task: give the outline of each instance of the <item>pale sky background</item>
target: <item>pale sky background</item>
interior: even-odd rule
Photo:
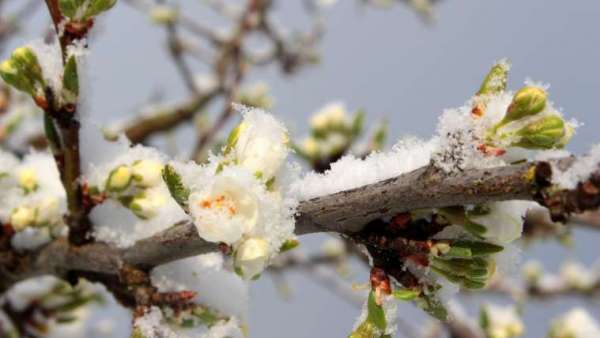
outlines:
[[[444,108],[459,106],[476,90],[493,61],[503,57],[511,58],[513,65],[509,85],[515,89],[528,77],[551,84],[550,97],[567,115],[585,123],[578,131],[571,148],[577,152],[585,151],[590,144],[600,141],[597,126],[600,121],[598,107],[600,88],[600,19],[600,0],[465,0],[443,1],[437,10],[438,20],[432,25],[427,25],[403,5],[390,10],[363,10],[354,0],[341,0],[328,12],[327,32],[322,45],[322,63],[293,77],[282,78],[276,69],[255,69],[251,78],[268,82],[277,101],[275,111],[297,136],[306,131],[306,121],[310,113],[331,100],[342,100],[352,109],[363,107],[369,114],[369,121],[385,118],[389,119],[392,141],[405,133],[428,137],[433,133],[438,116]],[[166,97],[175,99],[185,97],[185,92],[163,47],[164,37],[160,29],[150,25],[148,20],[124,4],[120,4],[97,24],[98,33],[93,40],[90,65],[91,97],[88,102],[90,113],[100,122],[131,115],[153,90],[163,90]],[[269,278],[265,277],[253,285],[250,321],[251,336],[260,338],[343,337],[347,335],[359,310],[300,274],[292,273],[288,279],[295,294],[290,302],[279,297]],[[523,258],[537,257],[550,269],[556,269],[564,259],[580,259],[589,264],[598,259],[598,233],[579,231],[575,250],[566,250],[553,243],[532,246]],[[544,337],[549,319],[575,305],[584,305],[600,321],[600,304],[562,299],[542,303],[534,302],[525,307],[525,320],[528,324],[526,337]],[[299,0],[280,0],[280,22],[299,24],[304,22],[299,10]],[[416,326],[425,318],[409,304],[400,308],[400,317]],[[27,27],[28,36],[38,36],[47,20],[41,10]],[[206,14],[190,0],[181,0],[189,8],[188,15],[201,18]],[[477,315],[476,297],[465,299],[472,314]],[[303,238],[308,247],[316,247],[322,237]],[[357,271],[355,280],[361,283],[367,280],[366,272]]]

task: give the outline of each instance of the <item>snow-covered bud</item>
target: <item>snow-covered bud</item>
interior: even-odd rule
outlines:
[[[258,200],[251,188],[238,183],[234,178],[221,176],[216,178],[212,186],[203,191],[192,193],[189,198],[189,207],[199,234],[203,239],[213,242],[223,242],[227,244],[232,244],[239,240],[243,234],[252,230],[256,224],[258,219]]]
[[[494,64],[489,72],[486,76],[477,94],[479,95],[496,94],[504,91],[506,88],[508,76],[508,73],[510,69],[510,64],[507,59],[503,59],[498,62]]]
[[[287,131],[280,123],[271,116],[257,109],[253,109],[244,112],[244,121],[237,127],[232,132],[229,138],[225,153],[231,155],[236,163],[249,170],[256,175],[268,181],[278,172],[289,152]]]
[[[251,279],[257,277],[264,269],[267,263],[269,247],[267,241],[260,237],[254,237],[244,240],[242,243],[237,249],[235,260],[236,268],[244,279]]]
[[[14,209],[11,214],[10,219],[10,223],[15,231],[19,232],[26,228],[26,227],[30,226],[34,224],[36,219],[36,209],[28,207],[22,206]]]
[[[518,120],[526,117],[535,115],[543,111],[546,106],[547,94],[545,90],[539,87],[533,86],[526,86],[516,92],[504,118],[500,123],[499,126],[503,126],[510,122]]]
[[[168,24],[172,23],[176,21],[178,17],[178,11],[171,6],[158,5],[151,8],[150,17],[153,23],[160,24]]]
[[[134,163],[131,168],[132,170],[132,176],[135,184],[138,186],[147,188],[148,187],[156,186],[158,184],[162,181],[162,172],[163,166],[160,162],[152,160],[141,160]]]
[[[585,338],[600,337],[600,325],[588,313],[588,312],[581,308],[573,309],[563,316],[553,321],[548,337],[551,338]]]
[[[488,305],[482,308],[481,319],[481,326],[486,333],[486,337],[491,338],[512,338],[521,336],[524,332],[524,325],[516,309],[512,306],[503,307],[494,305]]]
[[[557,115],[547,115],[536,121],[532,122],[516,132],[516,133],[521,139],[511,145],[529,149],[548,149],[564,147],[572,135],[572,131],[571,127],[565,124],[563,118]]]
[[[127,166],[123,165],[116,168],[111,171],[107,180],[106,185],[106,190],[113,192],[120,192],[126,190],[129,186],[132,180],[133,176],[132,170]]]
[[[35,170],[31,168],[23,168],[18,173],[18,183],[21,188],[27,193],[33,192],[37,189],[38,185],[38,180],[37,175]]]
[[[129,205],[129,209],[137,216],[142,219],[149,219],[157,215],[159,211],[159,209],[165,205],[167,200],[164,195],[156,191],[148,190],[144,192],[139,194],[135,197],[133,199]]]

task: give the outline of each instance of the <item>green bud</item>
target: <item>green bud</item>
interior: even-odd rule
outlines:
[[[114,192],[119,192],[123,191],[128,188],[133,179],[132,170],[127,166],[121,166],[112,170],[109,175],[108,179],[106,183],[106,190]]]
[[[77,62],[75,57],[71,56],[67,61],[64,69],[63,80],[63,96],[66,102],[71,103],[76,103],[79,92],[79,84]]]
[[[544,89],[533,86],[526,86],[518,91],[514,96],[512,101],[508,108],[506,115],[503,119],[495,128],[496,129],[509,123],[526,117],[535,115],[543,111],[546,105],[547,98],[547,94]]]
[[[18,90],[22,91],[34,96],[35,90],[34,84],[26,77],[22,74],[12,59],[8,59],[0,64],[0,75],[5,82]]]
[[[548,149],[564,147],[569,140],[572,134],[572,128],[566,125],[562,117],[555,115],[549,115],[531,123],[516,132],[516,135],[520,137],[520,140],[512,144],[514,146],[530,149]]]
[[[505,59],[503,59],[498,62],[494,64],[489,72],[486,76],[477,94],[478,95],[494,94],[499,93],[505,91],[507,84],[508,73],[510,69],[510,63]]]
[[[27,47],[19,47],[12,53],[11,58],[16,66],[21,72],[23,76],[27,77],[30,82],[34,84],[34,86],[42,88],[45,86],[41,67],[38,59],[36,55],[31,48]]]
[[[280,253],[286,252],[294,249],[300,245],[300,242],[296,239],[288,239],[290,240],[286,240],[281,246],[280,249]]]

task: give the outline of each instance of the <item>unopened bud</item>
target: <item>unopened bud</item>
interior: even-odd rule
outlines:
[[[555,115],[549,115],[531,123],[516,132],[516,133],[520,138],[520,140],[512,145],[529,149],[549,149],[562,147],[567,143],[570,138],[571,134],[562,117]]]
[[[27,193],[32,192],[36,190],[38,186],[38,181],[36,173],[34,169],[30,168],[26,168],[21,170],[18,174],[18,183],[21,188]]]
[[[129,209],[137,216],[142,219],[149,219],[157,215],[160,209],[166,202],[166,198],[158,192],[147,192],[139,195],[134,198],[129,205]]]
[[[513,121],[515,121],[526,117],[535,115],[543,111],[546,105],[547,98],[547,94],[545,90],[541,88],[533,86],[527,86],[516,92],[504,118],[500,123],[501,126]]]
[[[125,166],[121,166],[111,171],[109,175],[106,185],[106,190],[114,192],[119,192],[123,191],[128,188],[132,180],[133,174],[132,176],[132,171],[129,167]]]
[[[35,91],[34,85],[28,78],[24,77],[12,59],[8,59],[0,64],[0,75],[5,82],[18,90],[22,91],[31,95],[34,95]]]
[[[14,230],[18,232],[21,231],[27,227],[33,225],[35,221],[36,217],[36,211],[34,208],[24,207],[19,207],[14,209],[12,213],[10,218],[10,222]]]
[[[166,6],[162,5],[163,6],[154,6],[150,12],[150,17],[152,21],[157,24],[168,24],[172,23],[176,21],[178,16],[178,12],[170,6]]]
[[[486,76],[477,94],[477,95],[496,94],[502,92],[506,89],[508,74],[510,68],[510,64],[507,59],[502,59],[494,65]]]
[[[151,160],[140,160],[133,164],[132,169],[133,180],[137,186],[144,187],[150,187],[155,186],[162,181],[162,172],[163,166],[160,162]]]
[[[243,278],[248,279],[254,278],[260,274],[264,269],[267,262],[268,254],[268,242],[264,239],[260,237],[253,237],[245,240],[239,247],[236,254],[235,261],[236,268],[238,268]]]

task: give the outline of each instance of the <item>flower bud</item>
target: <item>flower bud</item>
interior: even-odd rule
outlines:
[[[145,193],[140,194],[133,199],[129,205],[129,209],[137,216],[142,219],[149,219],[157,215],[159,210],[166,202],[166,198],[161,194],[157,192],[150,191],[146,191]]]
[[[529,124],[516,132],[516,135],[520,137],[520,140],[511,144],[514,146],[530,149],[548,149],[565,147],[564,146],[570,138],[572,133],[561,117],[557,115],[550,115],[542,118]]]
[[[40,225],[48,225],[55,224],[61,220],[62,216],[59,209],[60,205],[59,200],[55,197],[48,197],[40,202],[38,206],[36,215],[35,224]]]
[[[178,16],[178,12],[170,6],[160,5],[153,7],[150,12],[150,17],[153,23],[160,24],[170,24],[176,21]]]
[[[19,171],[18,176],[18,183],[21,188],[27,193],[32,192],[36,190],[38,186],[38,181],[36,173],[34,169],[30,168],[26,168]]]
[[[243,278],[248,279],[254,278],[260,274],[265,268],[267,261],[269,249],[268,242],[264,239],[260,237],[247,238],[238,248],[235,259],[235,263]]]
[[[503,126],[510,122],[518,120],[528,116],[533,116],[543,111],[546,105],[547,98],[547,94],[544,89],[532,86],[527,86],[517,91],[511,103],[508,108],[506,115],[496,128]]]
[[[112,170],[110,173],[106,183],[106,190],[113,192],[119,192],[123,191],[128,188],[132,180],[133,174],[132,176],[132,171],[129,167],[125,166],[121,166]]]
[[[160,162],[151,160],[141,160],[134,163],[132,167],[132,171],[133,179],[136,185],[144,188],[155,186],[162,181],[162,172],[163,166]]]
[[[0,75],[5,82],[18,90],[22,91],[31,95],[35,95],[35,87],[33,83],[28,78],[24,76],[18,68],[15,63],[12,59],[8,59],[0,64]]]
[[[36,217],[36,211],[34,208],[26,207],[18,207],[13,210],[10,219],[10,223],[15,231],[19,232],[26,228],[26,227],[34,224]]]
[[[477,95],[496,94],[502,92],[506,89],[508,74],[510,68],[510,64],[507,59],[502,59],[494,65],[486,76],[477,94]]]
[[[20,68],[24,75],[31,79],[32,82],[41,84],[43,87],[44,79],[43,81],[42,69],[40,65],[39,61],[36,55],[31,48],[27,47],[19,47],[12,53],[11,58],[15,63],[18,68]]]

